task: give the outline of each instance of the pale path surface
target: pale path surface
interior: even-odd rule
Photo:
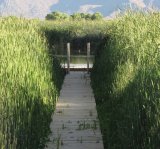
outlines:
[[[63,86],[61,91],[59,100],[56,106],[56,109],[54,114],[52,117],[52,122],[50,126],[52,132],[49,137],[49,141],[46,145],[46,149],[104,149],[103,144],[102,137],[97,116],[97,112],[96,107],[94,96],[90,85],[90,81],[89,76],[88,76],[82,72],[71,72],[70,74],[66,75]]]

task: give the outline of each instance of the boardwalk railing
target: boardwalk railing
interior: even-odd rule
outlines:
[[[87,43],[86,49],[87,49],[86,55],[72,55],[71,52],[70,43],[67,43],[67,54],[65,55],[53,55],[56,57],[60,60],[61,64],[62,67],[67,70],[68,73],[70,73],[70,70],[74,70],[72,69],[76,70],[80,69],[80,70],[84,69],[82,70],[87,70],[88,73],[91,68],[92,68],[94,59],[94,55],[92,55],[90,54],[91,48],[90,43]]]

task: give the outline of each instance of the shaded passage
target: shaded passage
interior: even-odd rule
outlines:
[[[104,149],[103,144],[102,137],[100,129],[99,122],[97,115],[96,105],[93,93],[90,84],[90,79],[89,75],[83,72],[71,72],[71,73],[67,75],[64,81],[61,92],[59,100],[57,103],[56,110],[52,118],[52,122],[50,126],[51,130],[51,133],[49,137],[49,141],[46,145],[46,149],[100,149]]]

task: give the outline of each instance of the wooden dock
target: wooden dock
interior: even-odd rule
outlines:
[[[100,130],[99,121],[97,115],[96,105],[93,93],[90,84],[90,79],[87,73],[81,72],[70,72],[66,77],[64,81],[60,95],[59,101],[57,103],[55,112],[53,116],[52,117],[52,122],[50,126],[52,132],[49,137],[49,141],[46,145],[46,149],[104,149],[103,144],[102,135]]]

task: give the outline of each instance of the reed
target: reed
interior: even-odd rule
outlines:
[[[51,119],[51,115],[54,109],[56,101],[63,78],[63,74],[59,64],[58,64],[57,60],[49,56],[47,47],[47,43],[44,34],[39,26],[39,22],[34,20],[18,19],[14,17],[10,17],[6,18],[0,18],[0,148],[3,149],[25,149],[23,148],[32,149],[43,148],[43,143],[45,139],[49,132],[49,126]]]
[[[92,73],[92,85],[96,99],[99,116],[101,123],[102,132],[104,137],[105,148],[112,149],[120,149],[124,148],[137,149],[158,149],[160,145],[160,137],[159,133],[160,129],[160,86],[159,88],[160,80],[160,53],[159,49],[160,41],[160,28],[159,23],[160,17],[160,13],[142,12],[137,12],[127,11],[124,15],[112,21],[108,34],[108,39],[104,43],[96,58],[96,61]]]

